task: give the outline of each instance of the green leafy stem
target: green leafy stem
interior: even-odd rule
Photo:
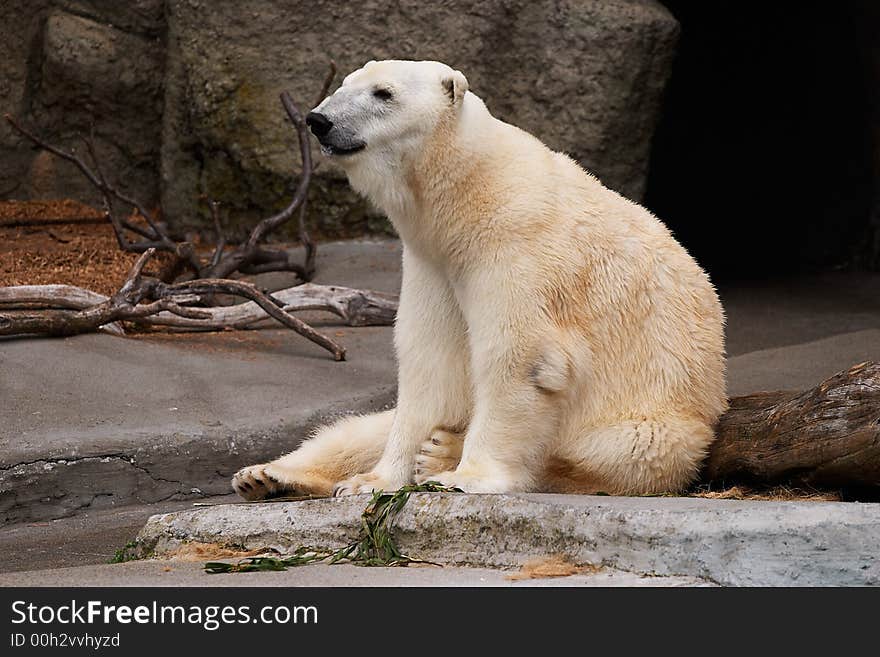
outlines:
[[[376,491],[362,514],[359,536],[348,545],[338,550],[333,551],[304,546],[299,547],[286,557],[249,557],[236,563],[208,562],[204,567],[208,574],[265,571],[283,571],[290,567],[322,562],[333,564],[342,562],[365,566],[403,566],[413,563],[429,563],[402,553],[396,544],[393,534],[394,521],[409,499],[412,492],[461,492],[460,489],[445,487],[435,482],[428,482],[424,484],[405,486],[394,492]]]

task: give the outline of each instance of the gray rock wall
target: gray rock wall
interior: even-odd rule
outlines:
[[[230,213],[232,225],[241,228],[285,203],[299,165],[295,136],[280,107],[277,94],[288,89],[303,109],[309,109],[332,57],[344,75],[370,59],[395,58],[439,59],[459,68],[497,116],[533,132],[552,147],[570,153],[608,185],[637,200],[642,197],[651,139],[679,30],[676,20],[655,0],[582,0],[402,1],[186,0],[10,0],[9,20],[0,26],[0,87],[5,107],[51,139],[73,146],[76,131],[87,131],[94,118],[99,151],[111,177],[151,204],[160,200],[170,223],[181,231],[206,225],[205,209],[198,198],[205,193],[221,201]],[[0,145],[5,165],[0,172],[0,198],[71,196],[97,202],[97,197],[75,170],[23,142],[0,125]],[[375,214],[349,190],[343,176],[324,165],[316,176],[311,195],[312,223],[339,232],[369,230],[381,225]]]
[[[47,0],[6,0],[0,23],[0,113],[21,114],[28,105],[29,86],[34,82],[28,72],[37,68],[41,37],[41,29],[48,7],[52,4]],[[34,154],[31,149],[24,147],[5,121],[0,120],[0,199],[25,195],[24,180]]]
[[[137,0],[125,3],[96,0],[65,0],[37,2],[30,0],[12,0],[12,8],[4,14],[4,23],[0,28],[0,94],[3,112],[11,113],[52,141],[71,149],[79,144],[77,134],[88,133],[94,124],[96,147],[105,172],[127,190],[154,204],[159,202],[158,176],[165,54],[164,35],[164,3],[160,0]],[[41,198],[72,197],[97,203],[99,196],[72,166],[38,150],[12,132],[5,123],[0,128],[0,147],[5,165],[0,170],[0,198]]]
[[[221,200],[240,219],[282,206],[298,162],[294,137],[277,100],[285,88],[306,108],[322,82],[328,60],[333,58],[344,75],[372,58],[440,59],[461,70],[496,115],[531,131],[554,148],[567,151],[600,176],[610,186],[637,200],[643,193],[650,141],[677,38],[678,22],[654,0],[553,0],[439,1],[292,2],[283,0],[246,0],[234,3],[199,0],[168,0],[169,50],[163,149],[163,202],[170,215],[187,224],[199,221],[195,198],[204,190]],[[357,222],[369,216],[367,209],[347,188],[343,178],[325,169],[317,178],[311,199],[313,220]]]

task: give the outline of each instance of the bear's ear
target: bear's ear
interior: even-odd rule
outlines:
[[[468,82],[465,76],[460,72],[456,70],[449,76],[444,78],[442,81],[443,86],[452,104],[456,104],[460,103],[468,89]]]

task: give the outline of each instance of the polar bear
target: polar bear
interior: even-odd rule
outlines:
[[[342,495],[392,489],[428,479],[469,492],[560,492],[642,494],[679,491],[693,481],[713,437],[713,426],[726,407],[723,310],[706,274],[657,218],[644,208],[611,191],[569,157],[549,149],[535,137],[492,116],[462,73],[438,62],[373,61],[347,76],[339,89],[308,114],[307,123],[325,151],[345,171],[353,188],[387,213],[403,242],[403,280],[394,338],[398,362],[399,396],[395,410],[346,418],[318,431],[295,451],[272,462],[244,468],[233,477],[233,488],[247,500],[286,494]]]

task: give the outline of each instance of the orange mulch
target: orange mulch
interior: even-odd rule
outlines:
[[[0,201],[0,287],[18,285],[64,284],[74,285],[108,295],[118,290],[139,255],[120,250],[109,221],[100,209],[69,199],[42,201]],[[154,275],[163,267],[171,263],[171,255],[159,252],[147,267],[147,273]],[[200,254],[206,257],[213,251],[213,244],[202,243],[196,235],[195,245]],[[143,220],[134,215],[127,218],[133,223],[143,225]],[[324,235],[319,231],[313,231],[313,238],[320,240]],[[295,244],[281,242],[276,245],[280,247]],[[139,236],[128,234],[130,238],[140,240]]]
[[[103,213],[94,207],[72,200],[66,199],[51,201],[0,201],[0,227],[10,227],[25,224],[32,224],[43,225],[57,223],[96,223],[102,221]]]
[[[139,255],[120,250],[111,226],[100,210],[85,204],[68,199],[52,201],[0,201],[0,286],[55,284],[75,285],[108,295],[118,290]],[[168,260],[163,254],[158,254],[150,270],[155,270]]]

